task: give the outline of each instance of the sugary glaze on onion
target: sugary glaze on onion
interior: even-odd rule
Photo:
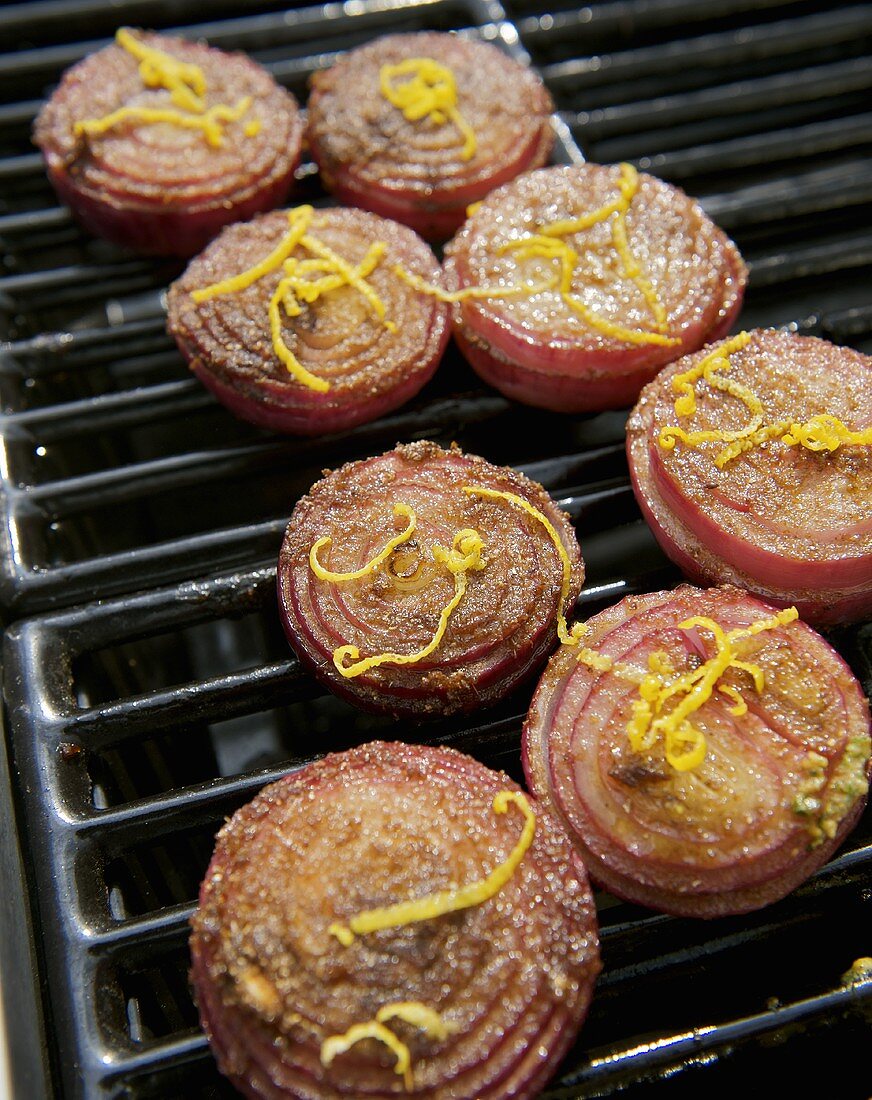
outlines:
[[[673,591],[628,598],[589,620],[582,648],[565,646],[552,658],[537,689],[524,730],[524,767],[531,789],[562,821],[593,878],[620,897],[674,914],[707,918],[752,910],[781,898],[821,867],[855,825],[867,800],[870,750],[869,705],[845,662],[792,609],[780,611],[731,586],[702,590],[685,585]]]
[[[630,403],[659,367],[728,331],[741,306],[747,273],[737,249],[695,202],[676,188],[627,166],[587,165],[549,168],[526,174],[489,195],[446,248],[445,282],[458,298],[453,307],[454,336],[477,373],[507,396],[528,404],[564,412],[617,408]]]
[[[433,376],[450,334],[446,306],[423,296],[392,274],[394,265],[412,268],[423,278],[439,281],[440,267],[429,247],[407,227],[360,210],[299,208],[275,212],[227,228],[169,289],[167,326],[194,373],[236,415],[268,428],[303,435],[335,431],[375,419],[409,400]]]
[[[401,446],[381,456],[348,464],[322,479],[295,507],[278,559],[278,591],[285,632],[299,658],[330,690],[367,709],[405,715],[439,714],[476,709],[501,699],[538,667],[566,630],[565,616],[573,607],[583,580],[583,565],[572,525],[540,485],[513,470],[424,441]]]
[[[299,160],[303,126],[296,101],[266,71],[243,54],[222,52],[199,43],[121,28],[117,40],[69,69],[35,121],[34,140],[43,150],[50,180],[61,198],[90,232],[143,252],[187,256],[198,252],[224,225],[274,207],[286,198]]]
[[[452,749],[375,743],[316,762],[266,788],[222,828],[192,922],[192,974],[202,1023],[222,1070],[247,1097],[325,1100],[411,1096],[460,1100],[522,1100],[537,1095],[571,1043],[586,1014],[599,966],[595,913],[583,868],[556,822],[507,777]]]
[[[641,508],[662,548],[694,580],[706,583],[733,582],[779,604],[795,604],[804,618],[821,626],[863,619],[872,614],[872,358],[819,339],[756,329],[668,366],[644,391],[628,422],[627,447],[634,489]]]
[[[539,77],[493,45],[448,34],[427,32],[386,36],[347,53],[331,69],[314,75],[308,109],[308,140],[326,185],[343,202],[363,207],[408,224],[428,240],[446,239],[463,223],[468,205],[483,198],[492,188],[546,162],[554,140],[549,118],[554,105]]]

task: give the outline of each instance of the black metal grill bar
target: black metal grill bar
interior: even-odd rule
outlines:
[[[20,177],[39,176],[41,181],[44,169],[44,163],[40,153],[29,153],[15,156],[11,156],[0,159],[0,182]]]
[[[699,69],[709,63],[717,68],[712,76],[717,77],[724,66],[772,58],[783,59],[786,67],[792,65],[794,53],[823,50],[826,46],[850,42],[872,31],[872,4],[837,11],[829,11],[752,27],[746,27],[607,54],[597,54],[542,66],[541,72],[548,84],[560,95],[565,91],[573,93],[615,83],[614,95],[621,96],[620,82],[629,77],[635,86],[642,76],[662,75],[669,81],[675,80],[687,58],[692,56],[694,68]]]
[[[92,26],[101,21],[111,28],[118,22],[114,7],[107,10],[104,0],[37,0],[33,2],[10,4],[0,10],[0,31],[11,40],[24,38],[30,40],[35,34],[56,33],[67,38],[71,22]],[[137,0],[133,0],[125,6],[125,11],[130,17],[144,20],[149,19],[163,22],[168,17],[178,18],[188,14],[195,15],[202,11],[201,0]],[[235,11],[239,8],[236,0],[210,0],[210,11]],[[250,4],[251,8],[281,7],[279,0],[272,3],[256,0]]]
[[[786,281],[809,277],[820,277],[840,271],[853,270],[872,265],[872,232],[840,236],[822,243],[796,247],[779,253],[761,256],[752,263],[751,278],[755,288],[780,284]]]
[[[632,1047],[595,1057],[581,1070],[567,1075],[562,1085],[573,1086],[596,1080],[605,1067],[618,1072],[622,1064],[632,1064],[634,1076],[686,1062],[709,1052],[730,1053],[737,1044],[767,1037],[771,1040],[804,1022],[830,1020],[857,1010],[859,1000],[866,1004],[872,1001],[872,986],[859,989],[839,989],[767,1012],[724,1024],[702,1026],[682,1035],[672,1035],[642,1043]]]
[[[827,98],[865,92],[872,86],[872,73],[867,59],[863,58],[810,67],[790,73],[781,73],[700,90],[659,97],[651,101],[633,102],[595,110],[563,114],[564,119],[587,142],[626,133],[643,134],[648,130],[725,115],[757,114],[764,103],[767,109],[820,102]]]
[[[369,7],[362,22],[359,18],[352,24],[343,20],[325,22],[322,9],[318,6],[287,10],[273,14],[258,14],[212,22],[198,22],[191,25],[166,27],[167,32],[187,37],[203,38],[218,46],[230,44],[235,48],[252,52],[305,42],[307,30],[316,26],[321,43],[331,36],[339,38],[350,36],[352,25],[355,31],[370,29],[375,33],[385,24],[394,24],[404,12],[419,13],[423,4],[418,0],[381,0],[378,6]],[[18,81],[31,77],[50,80],[59,72],[111,42],[111,36],[85,41],[26,49],[0,56],[0,80],[7,79]],[[453,0],[429,0],[429,4],[460,12],[464,3]]]
[[[55,228],[72,224],[72,218],[67,208],[61,207],[53,207],[36,211],[27,211],[19,213],[0,215],[0,237],[10,234],[18,234],[35,232],[49,228]]]
[[[31,433],[38,433],[39,440],[46,442],[82,435],[81,418],[87,417],[93,433],[136,425],[156,416],[169,419],[200,408],[213,407],[213,402],[196,380],[192,378],[156,384],[118,393],[110,393],[72,401],[65,404],[27,410],[10,416],[8,425],[10,434],[22,428]],[[161,356],[156,362],[165,363],[168,356]]]
[[[832,119],[780,131],[746,135],[716,143],[708,143],[637,158],[634,162],[641,170],[680,179],[709,172],[716,173],[776,163],[785,160],[818,157],[825,153],[840,152],[872,143],[872,113],[863,113],[852,117]]]
[[[153,264],[143,261],[120,261],[116,263],[97,265],[76,264],[47,271],[28,272],[0,277],[0,294],[10,295],[42,292],[100,282],[112,287],[135,278],[155,283],[159,280]],[[83,291],[83,295],[90,292],[90,287]]]
[[[710,216],[729,229],[734,230],[771,221],[818,213],[826,210],[863,204],[872,201],[872,182],[866,161],[859,160],[837,165],[796,174],[789,180],[777,180],[744,188],[739,191],[707,196],[702,199],[702,204]]]
[[[648,0],[644,5],[630,0],[605,1],[575,9],[517,19],[517,26],[523,40],[534,44],[538,36],[551,36],[557,32],[565,38],[573,32],[581,32],[592,37],[618,34],[625,40],[652,30],[673,27],[684,29],[688,24],[744,14],[754,15],[795,6],[793,0],[711,0],[703,5],[694,0]]]

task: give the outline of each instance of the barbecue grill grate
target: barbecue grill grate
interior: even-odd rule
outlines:
[[[274,558],[291,505],[328,464],[381,451],[400,439],[432,437],[519,467],[546,485],[578,524],[589,573],[581,613],[676,580],[640,519],[625,474],[622,414],[565,419],[517,407],[480,385],[455,354],[412,405],[374,424],[315,442],[280,440],[235,421],[190,379],[164,329],[162,291],[179,266],[128,257],[79,231],[54,198],[26,136],[40,99],[64,67],[94,48],[122,22],[162,28],[196,19],[203,8],[195,0],[50,0],[0,9],[0,34],[23,45],[0,59],[0,236],[6,256],[0,283],[0,502],[0,596],[7,618],[4,697],[12,781],[1,790],[0,865],[11,887],[0,908],[0,950],[21,1096],[230,1096],[207,1053],[187,984],[186,926],[218,825],[267,781],[322,753],[381,736],[451,744],[519,777],[518,736],[530,689],[482,715],[415,727],[363,715],[320,691],[297,667],[281,635],[275,606]],[[303,99],[307,77],[343,49],[388,30],[461,28],[533,58],[556,98],[561,120],[559,158],[628,159],[703,196],[706,208],[738,241],[753,273],[743,324],[785,324],[872,352],[872,181],[866,164],[872,140],[872,6],[740,0],[607,0],[579,10],[511,0],[508,19],[496,0],[361,1],[288,11],[263,0],[245,6],[213,0],[209,13],[229,18],[184,27],[218,46],[248,50]],[[605,967],[589,1022],[548,1097],[719,1093],[764,1074],[798,1095],[862,1096],[872,985],[842,987],[839,978],[855,957],[870,954],[872,827],[869,814],[840,855],[792,897],[755,915],[707,924],[671,919],[599,896]],[[869,685],[872,681],[872,627],[835,639]],[[320,202],[316,175],[303,166],[299,193]]]

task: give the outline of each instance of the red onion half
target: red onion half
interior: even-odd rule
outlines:
[[[429,247],[408,228],[359,210],[337,208],[315,212],[310,233],[351,266],[359,264],[374,243],[384,244],[384,254],[366,280],[384,307],[384,319],[378,317],[365,296],[351,285],[341,286],[306,304],[297,317],[280,310],[282,339],[302,367],[329,388],[320,392],[296,379],[275,352],[270,325],[270,301],[284,275],[281,265],[244,289],[198,301],[191,295],[251,268],[270,255],[289,231],[288,211],[276,211],[247,223],[228,227],[169,289],[168,328],[196,376],[237,416],[268,428],[300,435],[316,435],[370,421],[400,406],[416,394],[435,372],[449,336],[446,306],[434,299],[424,297],[391,273],[397,263],[430,282],[439,282],[439,266]],[[313,257],[301,246],[293,252],[303,262]]]
[[[537,689],[524,731],[524,767],[531,789],[560,817],[593,878],[620,897],[677,915],[712,917],[753,910],[783,897],[825,863],[856,823],[867,800],[870,746],[869,706],[849,668],[818,634],[797,619],[732,643],[739,659],[760,669],[764,686],[758,691],[748,669],[727,668],[708,697],[688,718],[705,739],[705,758],[690,770],[679,770],[666,760],[662,739],[644,751],[633,751],[627,727],[641,698],[638,681],[627,676],[627,668],[648,673],[651,654],[663,653],[678,676],[698,669],[716,653],[713,632],[689,621],[701,615],[717,623],[725,633],[770,619],[776,609],[731,586],[706,590],[683,586],[676,590],[629,598],[589,620],[585,643],[605,667],[598,672],[566,646],[552,658]],[[664,709],[667,714],[687,697],[677,693]]]
[[[228,53],[176,38],[136,32],[137,40],[176,59],[199,67],[206,79],[205,108],[222,104],[232,108],[249,96],[252,104],[240,118],[225,124],[222,145],[212,146],[201,131],[165,122],[146,124],[128,119],[98,135],[76,135],[75,124],[105,117],[124,107],[164,110],[174,108],[168,88],[145,86],[137,58],[117,43],[104,48],[69,69],[35,121],[34,140],[43,150],[50,180],[61,198],[90,232],[145,253],[191,256],[203,248],[222,226],[274,207],[287,197],[300,156],[303,126],[296,101],[265,70],[241,53]]]
[[[747,272],[735,246],[684,192],[643,173],[625,215],[626,242],[638,270],[636,281],[627,276],[613,240],[616,212],[581,230],[552,237],[555,244],[564,241],[577,255],[569,290],[584,309],[604,323],[636,334],[636,340],[598,329],[567,304],[557,287],[526,295],[468,297],[453,307],[454,334],[462,351],[482,378],[508,396],[524,403],[565,413],[616,408],[630,403],[659,367],[728,331],[741,306]],[[490,194],[446,248],[445,276],[448,289],[537,286],[561,273],[559,263],[539,256],[525,256],[516,249],[523,238],[543,233],[543,228],[584,218],[620,199],[623,175],[634,175],[629,167],[588,165],[545,169],[525,175]],[[646,281],[665,314],[659,329],[649,302],[640,286]]]
[[[557,642],[558,618],[572,609],[583,579],[583,567],[572,524],[541,486],[513,470],[427,442],[415,442],[370,459],[348,464],[324,477],[295,507],[280,553],[278,568],[279,603],[287,637],[302,662],[331,690],[366,709],[405,715],[440,714],[482,708],[505,696],[538,667]],[[355,646],[361,660],[380,654],[416,655],[437,637],[445,610],[456,598],[461,581],[437,556],[457,544],[458,536],[471,531],[481,540],[481,556],[462,577],[465,591],[450,614],[437,647],[415,663],[386,662],[349,677],[338,672],[335,654],[341,646]],[[395,545],[387,558],[361,578],[337,583],[317,577],[310,558],[316,541],[330,539],[315,552],[318,561],[334,573],[360,571],[403,535],[409,516],[395,513],[396,506],[414,510],[416,525],[410,536]],[[464,486],[513,495],[540,513],[554,531],[554,540],[541,520],[502,497],[466,492]]]
[[[695,413],[680,418],[676,413],[674,379],[701,363],[714,347],[669,366],[644,391],[628,422],[627,449],[635,493],[645,517],[666,554],[693,580],[705,583],[735,583],[777,603],[796,605],[803,617],[820,626],[852,621],[872,616],[872,446],[842,445],[834,451],[812,451],[801,445],[787,446],[778,435],[717,466],[726,443],[707,440],[688,447],[679,440],[671,450],[659,444],[662,430],[677,425],[690,432],[743,429],[751,416],[741,399],[701,380],[695,382]],[[816,338],[756,329],[745,346],[730,353],[728,369],[717,372],[732,383],[746,387],[761,400],[763,423],[807,422],[821,414],[837,416],[848,428],[862,432],[872,427],[872,359]]]
[[[497,793],[520,791],[510,779],[453,750],[375,742],[316,762],[266,788],[222,828],[192,922],[192,974],[202,1022],[222,1071],[246,1097],[309,1100],[378,1100],[407,1095],[435,1100],[524,1100],[538,1095],[582,1024],[599,968],[595,913],[585,874],[556,821],[530,799],[536,833],[500,892],[470,907],[356,936],[347,947],[330,931],[334,923],[349,925],[356,914],[479,882],[504,862],[519,843],[527,814],[510,804],[503,815],[493,809]],[[407,1086],[395,1070],[396,1056],[382,1041],[369,1037],[326,1059],[324,1042],[374,1018],[386,1006],[411,1002],[438,1014],[446,1033],[438,1039],[403,1019],[392,1018],[387,1025],[411,1056]]]
[[[468,205],[483,198],[492,188],[546,162],[554,139],[549,117],[554,104],[538,76],[492,45],[447,34],[425,33],[384,36],[343,56],[330,70],[314,74],[308,108],[308,140],[326,186],[341,200],[408,224],[428,240],[445,240],[464,222]],[[464,156],[464,134],[444,110],[412,119],[381,92],[381,69],[424,57],[450,69],[456,84],[456,109],[475,136],[475,154]],[[411,73],[395,77],[398,87],[411,81]]]

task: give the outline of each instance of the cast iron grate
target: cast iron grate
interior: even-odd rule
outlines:
[[[163,329],[162,291],[178,266],[132,258],[81,233],[55,201],[26,137],[33,115],[61,69],[110,35],[118,23],[177,26],[227,48],[247,49],[302,99],[308,75],[345,48],[390,29],[460,28],[532,57],[556,97],[561,121],[558,160],[627,158],[696,192],[751,260],[752,280],[743,325],[786,324],[872,351],[872,187],[869,176],[872,5],[739,0],[607,0],[579,10],[512,0],[509,23],[496,0],[361,1],[284,11],[271,2],[209,5],[214,22],[194,24],[203,8],[191,0],[126,0],[109,8],[90,0],[52,0],[3,8],[0,29],[20,49],[0,59],[0,232],[5,266],[0,278],[0,501],[0,598],[8,620],[4,694],[13,780],[1,798],[19,828],[26,893],[10,895],[3,977],[12,986],[20,1070],[32,1075],[24,1096],[229,1096],[208,1055],[187,985],[186,924],[219,822],[265,783],[313,757],[379,736],[452,744],[518,776],[518,734],[530,690],[479,716],[414,728],[359,714],[319,690],[297,667],[277,627],[273,563],[287,514],[323,466],[385,449],[399,439],[435,437],[525,469],[544,483],[571,513],[582,535],[589,580],[580,608],[584,615],[626,593],[675,583],[633,504],[623,458],[621,413],[569,420],[522,409],[483,388],[455,355],[413,405],[376,424],[312,443],[278,439],[235,422],[190,380]],[[599,896],[606,968],[588,1025],[548,1097],[602,1096],[618,1090],[675,1097],[737,1087],[762,1074],[801,1095],[832,1095],[835,1065],[840,1097],[865,1096],[862,1085],[872,986],[842,987],[839,978],[855,957],[868,954],[872,825],[868,815],[843,852],[793,897],[751,917],[701,924],[658,916]],[[51,1085],[39,1081],[41,1042],[29,1028],[34,992],[27,956],[36,955]],[[844,631],[836,641],[870,685],[872,629]],[[10,880],[19,875],[9,837],[0,836],[0,861]],[[316,176],[303,166],[299,193],[320,202]],[[29,914],[39,932],[30,944],[13,923]]]

